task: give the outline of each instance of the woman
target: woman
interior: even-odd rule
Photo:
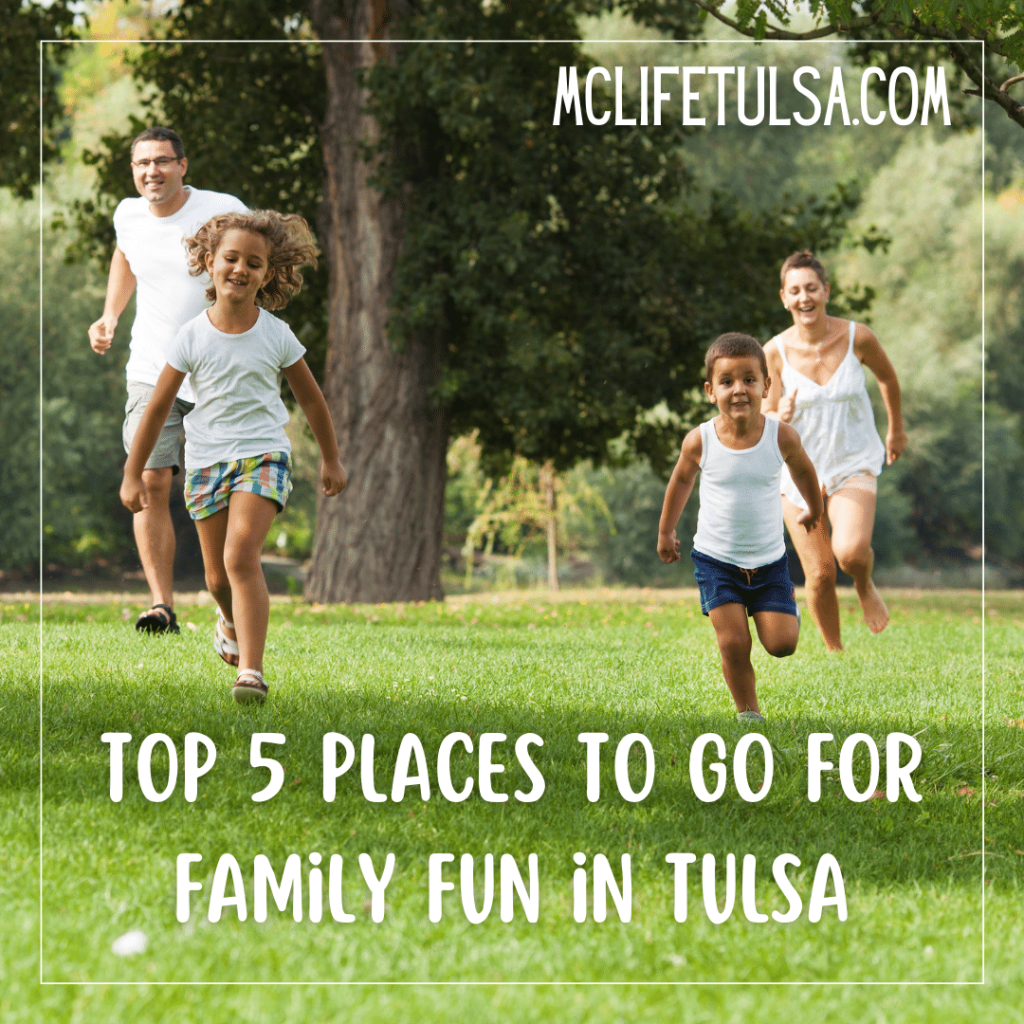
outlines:
[[[764,346],[771,382],[764,410],[796,428],[816,470],[828,513],[810,534],[797,527],[797,519],[807,506],[784,469],[782,487],[784,520],[804,571],[808,606],[829,651],[842,651],[835,562],[853,579],[866,624],[873,633],[881,632],[889,622],[888,610],[872,579],[874,556],[871,544],[877,492],[877,478],[883,464],[893,464],[906,447],[907,437],[902,424],[900,387],[893,367],[874,333],[864,325],[827,315],[826,307],[830,290],[822,263],[808,251],[791,255],[782,266],[780,297],[794,324]],[[888,417],[888,429],[884,445],[877,432],[865,384],[864,365],[874,372]]]

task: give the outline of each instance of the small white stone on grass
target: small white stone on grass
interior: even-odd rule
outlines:
[[[147,934],[140,930],[132,930],[116,939],[111,946],[115,955],[122,956],[130,956],[144,952],[148,944]]]

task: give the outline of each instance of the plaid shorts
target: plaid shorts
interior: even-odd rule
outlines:
[[[291,478],[292,462],[289,453],[279,451],[232,461],[217,463],[208,467],[186,470],[184,494],[187,509],[193,520],[204,519],[228,507],[231,491],[243,491],[259,495],[276,502],[279,511],[283,510],[292,488]]]

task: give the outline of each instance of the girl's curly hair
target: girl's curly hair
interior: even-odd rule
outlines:
[[[255,304],[269,310],[281,309],[302,288],[302,266],[317,266],[318,250],[315,239],[305,219],[297,214],[283,215],[273,210],[254,210],[244,213],[227,213],[210,218],[192,237],[185,239],[190,274],[195,277],[207,273],[206,254],[215,255],[226,232],[235,228],[264,236],[268,243],[269,265],[274,271],[273,277],[259,290]],[[213,284],[206,291],[206,298],[213,301],[217,298]]]

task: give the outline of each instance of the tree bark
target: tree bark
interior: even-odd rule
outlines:
[[[357,71],[394,57],[385,33],[383,5],[369,0],[319,0],[311,5],[313,24],[323,44],[328,110],[321,132],[327,177],[318,233],[329,268],[329,329],[324,391],[337,430],[342,459],[350,476],[347,490],[336,498],[319,500],[311,564],[304,596],[317,602],[372,602],[444,598],[440,580],[449,416],[428,397],[441,372],[442,339],[410,342],[398,351],[388,343],[387,316],[402,239],[402,209],[398,198],[385,198],[368,182],[374,170],[363,159],[363,146],[377,142],[378,126],[365,110],[367,95],[356,79]]]

